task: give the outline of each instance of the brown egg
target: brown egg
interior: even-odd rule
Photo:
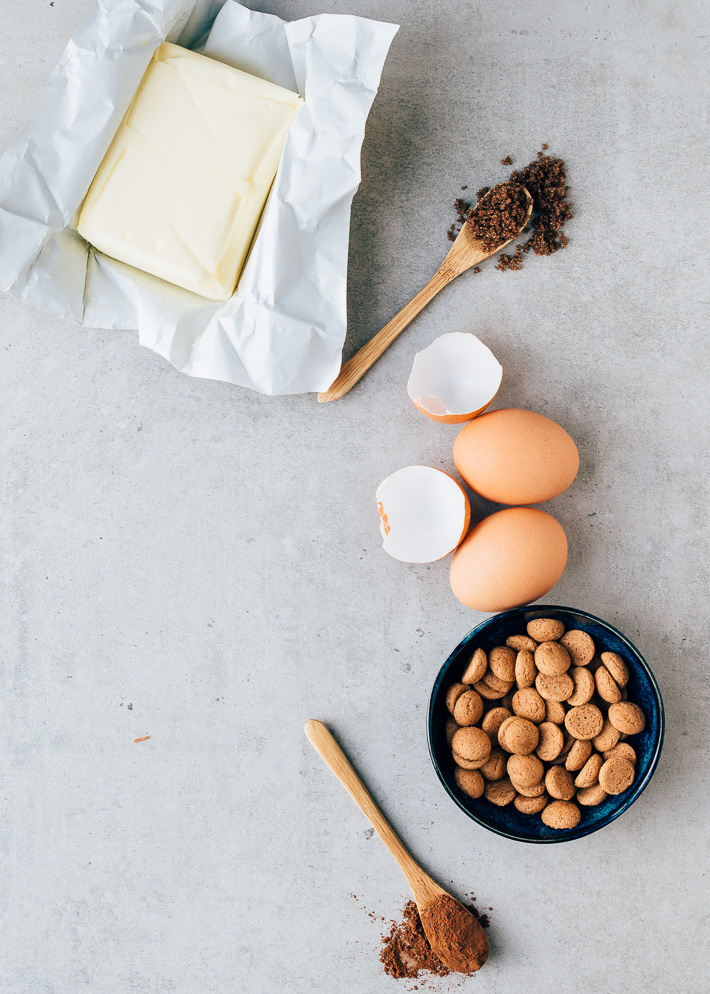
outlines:
[[[562,526],[550,515],[537,508],[507,508],[490,515],[473,528],[453,556],[450,571],[451,587],[456,597],[465,605],[478,611],[497,612],[532,602],[547,593],[563,574],[567,557],[567,539]]]
[[[579,455],[574,441],[562,427],[542,415],[527,410],[503,409],[484,414],[467,424],[460,432],[455,440],[453,454],[457,470],[466,483],[479,494],[492,501],[513,505],[534,504],[551,499],[566,490],[576,477],[579,466]]]

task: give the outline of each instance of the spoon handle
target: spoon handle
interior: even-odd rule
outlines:
[[[343,751],[325,725],[316,720],[309,720],[305,726],[305,733],[312,745],[358,805],[398,863],[415,891],[428,877],[410,855],[375,802]]]
[[[458,274],[444,263],[418,294],[411,300],[371,339],[343,365],[337,378],[325,392],[318,394],[318,401],[322,403],[339,399],[351,389],[400,334],[440,290],[444,288]]]

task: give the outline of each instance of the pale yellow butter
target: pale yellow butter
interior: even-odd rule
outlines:
[[[234,291],[279,164],[286,136],[301,101],[295,93],[171,43],[164,43],[155,53],[136,94],[93,181],[79,218],[78,231],[88,242],[107,255],[211,299],[226,300]]]

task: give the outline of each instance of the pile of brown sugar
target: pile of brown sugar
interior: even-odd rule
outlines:
[[[498,185],[487,191],[486,195],[480,198],[475,210],[469,211],[466,221],[476,239],[481,242],[487,253],[518,235],[524,223],[528,210],[528,199],[522,185],[512,182],[506,182]]]
[[[525,187],[533,198],[532,231],[526,241],[520,243],[512,254],[501,254],[496,269],[501,271],[522,269],[524,253],[532,252],[539,256],[550,255],[568,246],[568,239],[563,230],[565,223],[573,217],[570,203],[567,199],[566,167],[563,160],[546,154],[547,145],[543,144],[535,159],[522,169],[511,172],[508,184],[501,184],[493,190],[512,184]],[[471,222],[482,206],[480,202],[491,189],[486,187],[478,191],[476,207],[458,198],[454,204],[458,220],[449,228],[448,237],[454,241],[462,224]],[[508,155],[502,162],[508,166],[513,161]],[[507,239],[502,238],[497,244]]]
[[[385,973],[396,979],[415,979],[427,973],[442,977],[449,975],[451,971],[434,953],[424,931],[416,903],[410,900],[405,903],[400,920],[391,922],[389,931],[383,936],[380,957]],[[465,905],[478,920],[485,929],[490,923],[487,914],[480,914],[472,904]],[[440,924],[442,929],[446,930],[448,919],[446,913],[447,909],[443,907]],[[464,956],[470,955],[475,958],[476,950],[465,950]],[[463,969],[464,973],[473,972]]]

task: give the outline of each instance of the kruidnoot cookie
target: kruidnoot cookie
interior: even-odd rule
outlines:
[[[547,699],[545,700],[546,708],[546,720],[558,724],[562,724],[564,721],[566,710],[563,703]]]
[[[524,755],[517,755],[513,754],[508,758],[507,765],[507,773],[513,783],[526,787],[534,786],[542,781],[545,771],[542,763],[538,757],[534,754]]]
[[[484,789],[484,794],[486,799],[497,806],[504,806],[510,803],[515,799],[516,791],[514,787],[508,778],[487,783]]]
[[[488,684],[482,680],[474,683],[474,688],[480,696],[488,700],[498,700],[504,697],[507,691],[505,690],[495,690]]]
[[[491,750],[491,740],[482,729],[473,726],[458,729],[455,733],[452,740],[452,749],[456,762],[468,769],[479,769],[489,758]],[[466,763],[458,763],[460,758]]]
[[[621,700],[621,692],[606,666],[602,664],[597,669],[594,674],[597,692],[603,700],[609,703],[615,703]]]
[[[446,705],[450,713],[453,715],[455,704],[459,697],[465,692],[470,689],[469,686],[463,683],[454,683],[447,692],[446,697]]]
[[[560,800],[555,800],[546,806],[543,810],[541,816],[544,823],[548,826],[555,829],[570,829],[576,827],[580,820],[581,816],[579,809],[575,804],[568,801]]]
[[[474,690],[468,690],[459,696],[454,706],[453,714],[454,718],[458,725],[463,726],[469,726],[474,725],[481,719],[483,711],[483,703],[479,694]]]
[[[592,704],[586,704],[570,709],[565,718],[565,726],[567,730],[574,738],[591,740],[602,731],[604,720],[601,710]]]
[[[480,772],[484,778],[489,781],[493,781],[503,778],[506,773],[506,769],[507,755],[498,747],[493,747],[489,757],[485,764],[480,768]]]
[[[505,646],[499,646],[491,650],[489,654],[488,661],[489,668],[492,673],[501,680],[513,684],[515,677],[515,667],[516,653],[512,648]]]
[[[605,718],[601,732],[592,740],[594,748],[598,751],[601,752],[611,749],[618,743],[620,734],[618,730],[612,725],[608,718]]]
[[[578,790],[576,796],[576,801],[583,806],[597,806],[609,796],[600,784],[597,783],[589,787]]]
[[[599,772],[604,761],[598,753],[593,753],[576,776],[574,783],[577,788],[584,788],[592,786],[598,779]]]
[[[626,687],[629,679],[629,671],[623,659],[617,653],[611,652],[602,652],[601,659],[617,685],[621,688]]]
[[[640,707],[634,703],[626,701],[611,704],[609,708],[608,715],[609,720],[614,727],[622,733],[631,735],[640,733],[644,730],[646,722],[644,713]]]
[[[560,702],[566,701],[572,694],[574,690],[574,685],[572,680],[568,673],[553,676],[541,673],[538,673],[535,682],[535,687],[544,699]]]
[[[593,749],[591,740],[577,740],[573,739],[573,743],[565,759],[565,766],[568,771],[576,771],[580,770],[591,756]]]
[[[481,724],[482,729],[490,736],[493,741],[497,740],[499,730],[503,722],[508,718],[512,716],[511,711],[504,707],[494,707],[484,715]]]
[[[533,686],[537,672],[532,651],[525,649],[521,649],[516,656],[515,669],[515,676],[517,687],[522,689]]]
[[[482,680],[488,667],[488,663],[486,654],[483,649],[477,647],[462,677],[462,682],[468,684],[472,685]]]
[[[616,757],[627,759],[633,764],[635,764],[637,759],[635,749],[626,742],[620,742],[609,750],[604,751],[603,758],[606,760]]]
[[[538,724],[544,721],[546,715],[545,702],[535,688],[531,687],[527,687],[517,691],[513,696],[513,711],[517,715]]]
[[[545,776],[545,788],[552,798],[568,801],[574,796],[576,791],[573,775],[561,765],[557,765],[549,768]]]
[[[559,639],[564,632],[564,624],[558,620],[541,618],[530,621],[527,625],[527,635],[539,643]]]
[[[596,649],[592,638],[586,633],[580,630],[570,630],[563,635],[560,639],[560,643],[567,649],[575,666],[586,666],[593,660]]]
[[[515,788],[520,795],[527,797],[538,797],[545,794],[545,788],[544,779],[539,782],[539,783],[529,787],[523,785],[511,780]]]
[[[506,645],[512,648],[517,652],[525,650],[533,653],[537,647],[537,642],[528,636],[522,635],[518,635],[514,636],[511,636],[506,639]]]
[[[634,765],[627,759],[620,757],[612,757],[604,762],[599,771],[599,783],[608,794],[616,795],[621,793],[630,787],[633,781],[635,773]]]
[[[445,728],[445,734],[447,745],[450,746],[453,738],[454,733],[456,732],[459,727],[455,720],[451,717],[446,719]]]
[[[546,762],[550,762],[557,758],[562,750],[564,743],[564,737],[559,725],[548,721],[545,721],[538,725],[539,740],[536,752],[537,756],[542,760]]]
[[[569,670],[569,674],[574,684],[574,689],[572,695],[567,699],[567,703],[572,706],[578,706],[589,702],[595,691],[595,680],[593,675],[588,668],[576,666]]]
[[[527,797],[519,793],[514,800],[514,805],[518,811],[524,814],[535,814],[540,812],[546,807],[549,802],[548,796],[544,792],[536,797]]]
[[[534,654],[534,662],[539,672],[548,676],[558,676],[566,672],[571,666],[570,655],[565,647],[554,641],[548,641],[539,645]]]
[[[489,670],[484,677],[482,682],[495,691],[502,691],[504,695],[512,688],[514,681],[506,680],[499,677],[488,668]]]
[[[484,781],[479,771],[475,770],[466,770],[456,766],[455,773],[455,777],[456,783],[461,790],[470,797],[475,799],[481,797],[484,791]]]
[[[528,720],[515,715],[503,723],[499,729],[498,738],[499,743],[506,752],[522,755],[531,754],[538,745],[539,737],[537,726]]]

